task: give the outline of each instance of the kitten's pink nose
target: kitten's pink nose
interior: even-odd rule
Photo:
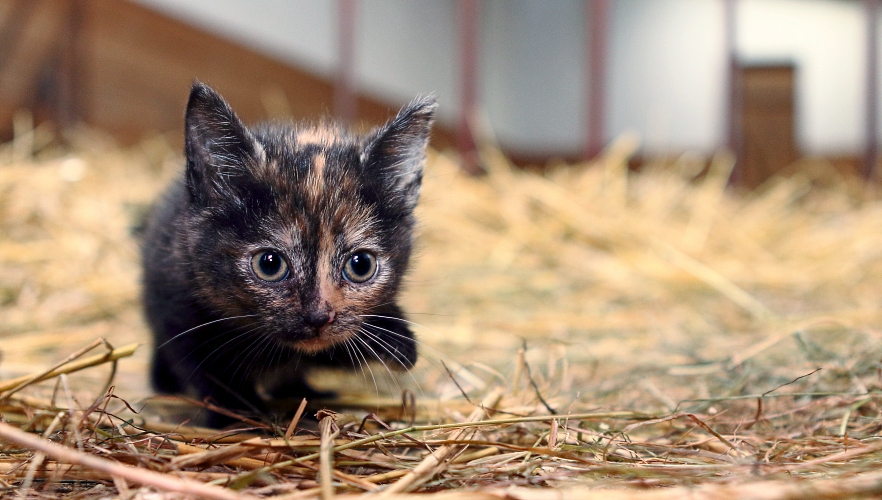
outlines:
[[[335,316],[334,311],[312,310],[314,311],[308,311],[303,317],[304,323],[309,326],[318,329],[322,328],[333,321]]]

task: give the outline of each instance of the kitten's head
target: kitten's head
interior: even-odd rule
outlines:
[[[385,125],[361,137],[334,125],[245,127],[224,100],[210,88],[198,82],[192,88],[186,114],[186,184],[189,202],[185,232],[188,272],[202,301],[221,316],[257,315],[258,332],[299,351],[311,353],[327,350],[360,335],[380,335],[384,327],[364,333],[366,317],[396,314],[394,302],[410,256],[414,222],[413,211],[419,195],[427,143],[436,104],[432,97],[414,100]],[[388,353],[396,361],[415,362],[412,333],[403,326],[384,340]]]

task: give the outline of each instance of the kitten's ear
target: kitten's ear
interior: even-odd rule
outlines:
[[[426,149],[437,103],[433,94],[415,100],[400,110],[396,117],[385,125],[372,133],[367,140],[365,150],[365,163],[369,172],[380,172],[394,199],[401,201],[407,209],[413,209],[419,196],[422,174],[426,159]]]
[[[208,205],[213,201],[229,195],[228,180],[245,172],[250,162],[254,159],[257,146],[253,137],[221,96],[208,86],[196,81],[191,88],[185,119],[185,150],[187,161],[186,171],[187,185],[192,198],[197,204]]]

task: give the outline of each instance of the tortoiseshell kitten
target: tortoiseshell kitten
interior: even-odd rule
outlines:
[[[414,207],[419,195],[427,143],[436,105],[432,97],[414,100],[386,124],[361,137],[334,125],[245,127],[221,96],[199,81],[192,87],[186,113],[186,172],[158,205],[147,225],[143,250],[145,312],[154,336],[152,383],[162,393],[189,393],[199,398],[210,397],[217,405],[238,410],[265,412],[264,379],[273,372],[285,374],[281,383],[267,389],[273,398],[315,396],[303,377],[304,369],[317,363],[352,367],[374,358],[405,369],[414,365],[417,355],[414,338],[395,299],[411,253]],[[214,414],[213,424],[223,422]]]

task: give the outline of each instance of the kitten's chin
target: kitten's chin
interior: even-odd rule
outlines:
[[[335,335],[333,336],[321,336],[309,339],[297,341],[289,344],[295,349],[306,354],[316,354],[346,341],[352,336],[350,335]]]

